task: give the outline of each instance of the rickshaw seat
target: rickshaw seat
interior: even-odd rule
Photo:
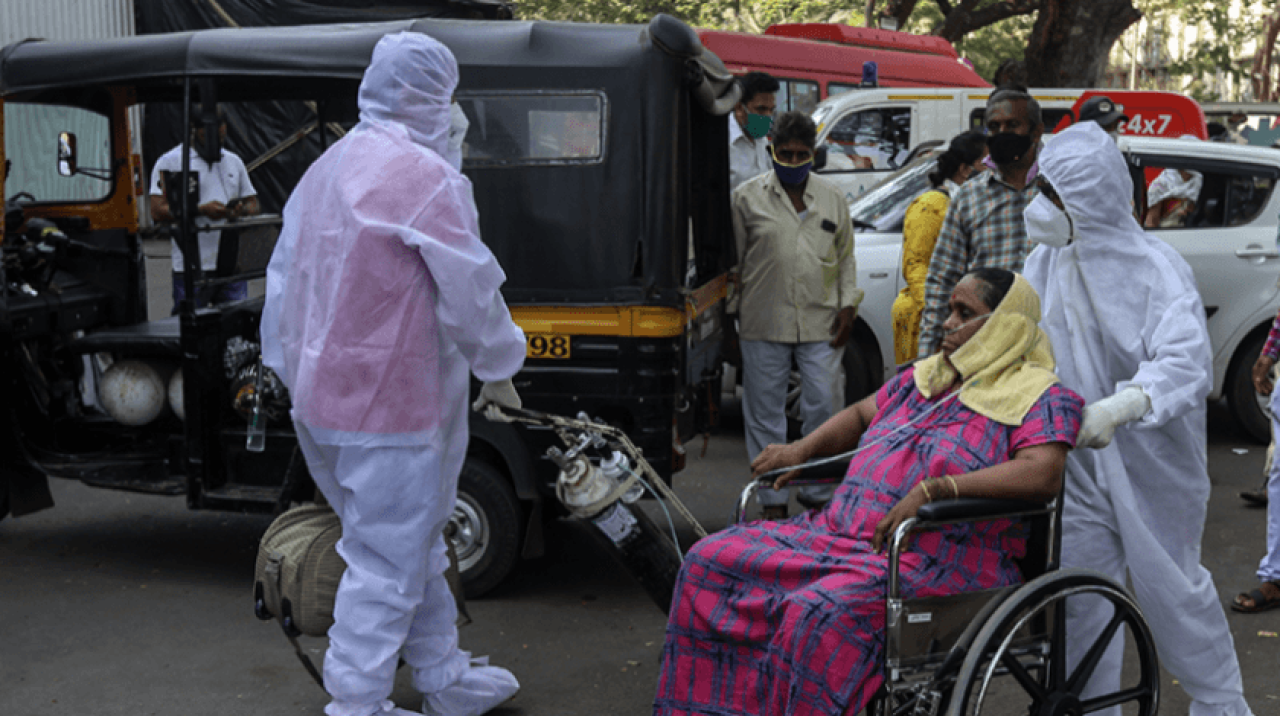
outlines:
[[[181,356],[181,335],[180,316],[171,316],[162,319],[124,326],[117,326],[94,331],[72,342],[70,346],[71,350],[80,353],[117,352],[139,355],[163,356],[177,358]]]
[[[166,357],[181,360],[181,316],[175,315],[160,319],[131,325],[110,327],[93,331],[70,343],[70,350],[79,353],[112,352],[136,356]],[[228,335],[257,336],[257,324],[264,301],[264,297],[254,297],[217,306],[223,332]]]

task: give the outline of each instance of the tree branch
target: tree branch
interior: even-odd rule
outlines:
[[[1251,71],[1251,83],[1255,101],[1272,101],[1275,96],[1275,90],[1272,86],[1271,77],[1271,72],[1273,65],[1273,52],[1277,37],[1280,32],[1280,5],[1271,14],[1264,22],[1264,30],[1263,37],[1259,44],[1259,50],[1255,55]]]
[[[1041,8],[1041,0],[1002,0],[977,9],[969,9],[974,5],[968,0],[962,0],[960,8],[949,12],[944,6],[945,0],[937,0],[946,17],[942,26],[937,34],[950,42],[954,43],[970,32],[993,24],[1010,17],[1034,13]]]
[[[900,29],[905,27],[908,19],[914,11],[917,4],[917,0],[889,0],[886,5],[882,13],[882,16],[892,17],[896,19]],[[947,0],[941,0],[942,3]]]

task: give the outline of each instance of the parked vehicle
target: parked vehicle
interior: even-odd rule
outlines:
[[[1194,210],[1182,226],[1148,229],[1179,251],[1193,269],[1208,317],[1208,327],[1214,351],[1212,400],[1226,396],[1232,414],[1251,437],[1265,444],[1270,438],[1269,421],[1251,383],[1251,370],[1280,304],[1280,253],[1276,244],[1280,199],[1274,189],[1280,176],[1280,152],[1260,147],[1226,145],[1201,141],[1125,136],[1118,141],[1138,179],[1135,201],[1145,206],[1145,187],[1164,169],[1182,169],[1202,173],[1203,181]],[[894,368],[890,306],[902,287],[901,252],[903,215],[911,201],[929,188],[927,179],[937,148],[928,151],[850,204],[855,227],[859,283],[867,292],[859,317],[866,325],[888,376]]]
[[[850,202],[904,164],[916,148],[931,142],[947,142],[959,132],[982,128],[986,104],[991,88],[966,90],[948,89],[885,89],[863,90],[824,101],[812,114],[818,126],[818,143],[828,151],[827,163],[821,173],[841,186]],[[1131,119],[1122,130],[1124,134],[1177,137],[1189,133],[1206,139],[1205,119],[1197,103],[1182,95],[1164,92],[1063,89],[1031,89],[1031,93],[1041,106],[1043,120],[1050,133],[1073,122],[1083,101],[1097,94],[1105,94],[1123,107]]]
[[[858,89],[862,86],[864,62],[876,62],[878,87],[990,87],[988,83],[962,62],[951,44],[942,38],[838,24],[774,24],[759,34],[703,29],[697,31],[702,43],[717,55],[735,75],[755,70],[766,72],[778,79],[781,85],[777,98],[778,111],[796,110],[811,113],[820,101]]]
[[[1234,130],[1251,145],[1273,147],[1280,146],[1280,103],[1216,102],[1201,105],[1208,121],[1217,122],[1225,128]],[[1244,114],[1245,120],[1233,128],[1229,119],[1235,114]]]
[[[508,275],[505,297],[528,338],[527,363],[515,381],[527,407],[562,414],[584,413],[627,432],[664,480],[682,468],[683,442],[708,429],[718,398],[720,325],[730,252],[726,114],[738,100],[732,77],[685,24],[661,14],[646,26],[416,20],[384,23],[205,31],[88,42],[27,42],[0,52],[0,158],[33,170],[8,179],[0,291],[0,514],[21,515],[50,506],[47,476],[75,479],[97,487],[181,495],[192,509],[274,512],[312,493],[288,418],[289,396],[257,357],[261,297],[148,322],[138,213],[144,186],[127,119],[137,105],[177,105],[182,116],[202,116],[216,138],[214,106],[289,101],[310,106],[311,118],[296,133],[319,132],[322,146],[356,122],[356,91],[374,45],[387,32],[426,32],[451,48],[461,65],[457,99],[470,119],[464,170],[473,181],[482,234]],[[561,513],[551,491],[558,469],[540,457],[556,438],[546,431],[474,419],[451,530],[469,595],[495,587],[521,557],[541,554],[543,521]],[[262,277],[279,216],[261,216],[222,228],[268,232],[257,244],[241,231],[240,252],[217,275],[202,275],[192,259],[188,271],[199,284]],[[186,256],[195,256],[193,227],[179,221],[175,229]],[[253,419],[266,418],[265,446],[248,442]],[[4,128],[21,117],[34,132],[6,136]]]

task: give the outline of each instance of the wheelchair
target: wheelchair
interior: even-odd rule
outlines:
[[[1103,574],[1085,569],[1060,569],[1062,494],[1045,505],[1009,500],[965,498],[936,501],[923,506],[916,517],[904,521],[890,538],[883,652],[884,685],[867,707],[867,716],[964,716],[982,714],[1041,716],[1079,716],[1117,705],[1125,705],[1125,713],[1152,716],[1158,710],[1160,673],[1153,637],[1139,607],[1123,586]],[[1027,554],[1017,562],[1026,582],[999,588],[928,598],[909,598],[902,593],[899,564],[912,534],[957,524],[1000,519],[1018,520],[1028,528]],[[1113,607],[1113,616],[1101,633],[1093,637],[1075,669],[1067,669],[1066,598],[1086,598],[1098,608]],[[1127,638],[1127,664],[1136,652],[1136,669],[1126,667],[1119,691],[1082,697],[1082,692],[1112,638],[1123,630]],[[827,485],[842,481],[848,462],[838,461],[804,467],[788,486]],[[761,481],[752,481],[743,489],[732,522],[744,521]]]

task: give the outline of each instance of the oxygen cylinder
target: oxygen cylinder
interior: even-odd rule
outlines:
[[[638,483],[619,497],[607,499],[630,473],[630,465],[625,456],[616,451],[598,467],[580,453],[570,458],[554,447],[547,453],[562,469],[557,482],[557,495],[573,515],[590,523],[607,541],[608,546],[664,612],[669,611],[682,556],[672,542],[644,512],[630,505],[643,494],[643,486]]]

